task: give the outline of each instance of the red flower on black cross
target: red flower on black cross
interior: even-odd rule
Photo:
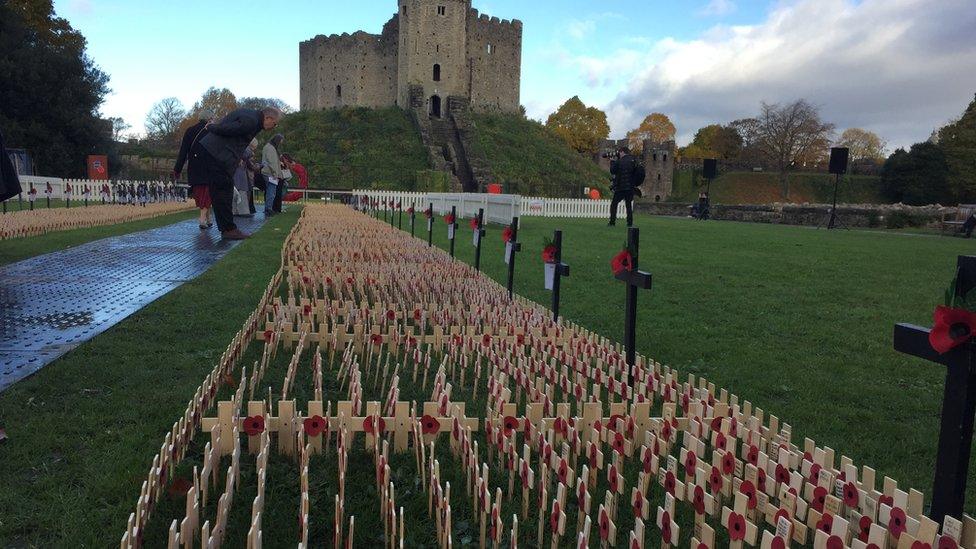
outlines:
[[[249,436],[257,436],[265,430],[265,418],[261,415],[257,415],[255,416],[250,416],[245,419],[243,425],[245,433]]]
[[[969,340],[976,331],[976,314],[965,309],[942,306],[938,306],[933,315],[934,324],[929,335],[930,344],[938,353],[943,354]]]
[[[325,428],[326,423],[325,419],[318,415],[314,415],[304,420],[303,424],[305,432],[309,437],[319,436]]]
[[[439,421],[435,418],[429,415],[424,415],[421,419],[422,434],[435,434],[439,432],[440,426]]]
[[[856,485],[852,482],[848,482],[844,487],[843,491],[844,503],[847,507],[854,508],[858,506],[859,500],[859,491]]]
[[[833,523],[833,515],[826,513],[821,517],[816,526],[817,530],[822,531],[827,534],[830,534],[832,529]]]
[[[731,541],[741,541],[745,538],[746,530],[746,522],[744,516],[734,512],[729,514],[726,526]]]
[[[893,507],[890,512],[890,516],[888,525],[888,529],[895,538],[898,539],[902,533],[906,530],[907,518],[904,510],[899,507]]]
[[[612,271],[615,276],[625,272],[633,270],[633,257],[629,251],[630,250],[623,250],[613,257],[611,261],[611,265]]]

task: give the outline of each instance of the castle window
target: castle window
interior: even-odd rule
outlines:
[[[656,162],[657,160],[657,153],[653,153],[653,161]]]
[[[407,13],[407,7],[405,4],[403,7],[403,14],[406,15]]]
[[[438,82],[441,80],[441,68],[440,64],[435,64],[433,67],[433,81]]]
[[[439,6],[438,5],[437,10],[438,15],[443,16],[447,15],[446,14],[446,7],[444,6]]]
[[[667,153],[663,154],[663,161],[666,162],[667,162],[667,154],[665,154]]]
[[[341,99],[342,97],[342,89],[341,85],[337,85],[336,88],[336,92],[337,98]]]
[[[659,183],[661,180],[661,174],[659,174],[661,173],[657,174],[657,179]]]

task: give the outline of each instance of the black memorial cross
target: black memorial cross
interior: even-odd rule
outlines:
[[[428,247],[432,246],[433,215],[433,204],[430,202],[428,208],[425,213],[425,217],[427,221],[428,239]]]
[[[626,362],[628,366],[628,378],[630,386],[634,386],[634,367],[636,363],[636,326],[638,289],[650,290],[652,283],[652,273],[638,270],[639,234],[639,228],[631,227],[628,232],[627,250],[631,257],[630,267],[614,275],[616,279],[626,283],[626,300],[625,304],[624,341],[626,356]]]
[[[519,217],[513,217],[510,227],[511,236],[509,242],[505,245],[512,247],[508,258],[508,274],[507,287],[509,298],[513,299],[513,292],[515,269],[515,265],[517,252],[521,252],[521,244],[517,241],[518,233]]]
[[[457,225],[456,212],[456,206],[452,206],[451,209],[450,219],[448,236],[449,238],[450,258],[454,258],[455,254],[455,249],[456,229]]]
[[[476,271],[480,271],[480,265],[482,245],[482,241],[486,234],[484,227],[484,209],[479,207],[477,219],[477,227],[475,230],[478,234],[475,247],[475,267]]]
[[[409,210],[409,220],[411,233],[411,237],[415,237],[415,214],[416,202],[413,202]]]
[[[397,226],[398,230],[402,230],[403,212],[402,205],[402,201],[398,201],[397,204],[398,217]]]
[[[559,315],[561,278],[570,276],[570,267],[561,261],[562,233],[561,229],[554,232],[553,245],[555,249],[554,262],[554,270],[552,296],[552,301],[553,321],[558,323]]]
[[[960,520],[963,514],[976,408],[976,342],[972,339],[940,355],[929,343],[930,329],[914,325],[901,323],[894,326],[894,350],[946,366],[947,370],[945,383],[931,507],[929,518],[941,525],[946,514]],[[976,256],[958,256],[954,293],[957,299],[964,299],[971,290],[976,289]]]

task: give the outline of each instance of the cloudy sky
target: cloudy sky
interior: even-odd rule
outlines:
[[[543,119],[573,94],[607,111],[614,136],[621,136],[652,111],[664,112],[677,124],[679,144],[687,143],[700,126],[755,115],[761,102],[785,102],[802,97],[820,106],[824,117],[841,129],[857,126],[877,132],[894,147],[918,142],[962,111],[976,92],[976,13],[971,0],[684,0],[680,2],[645,0],[474,0],[474,7],[503,19],[518,18],[524,22],[522,101],[532,118]],[[127,0],[55,0],[55,9],[88,37],[90,55],[110,75],[113,92],[101,110],[108,116],[123,116],[138,132],[152,103],[171,95],[190,106],[208,86],[228,87],[239,96],[275,96],[298,106],[298,43],[319,34],[379,30],[396,9],[394,0],[366,0],[353,4],[332,0],[293,0],[286,3],[173,0],[165,2],[134,2]]]

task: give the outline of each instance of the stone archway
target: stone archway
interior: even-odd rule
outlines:
[[[432,116],[440,118],[441,117],[442,107],[441,103],[442,103],[440,96],[436,95],[432,95],[430,101],[430,113]]]

